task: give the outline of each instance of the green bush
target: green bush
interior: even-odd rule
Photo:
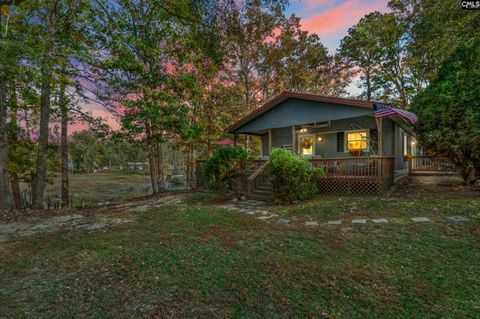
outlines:
[[[223,147],[214,152],[214,153],[207,161],[205,165],[205,175],[209,189],[213,190],[213,191],[225,194],[231,193],[240,194],[239,181],[240,174],[245,168],[247,164],[247,153],[242,147]]]
[[[313,168],[310,164],[307,159],[300,157],[285,149],[273,149],[269,162],[269,167],[273,175],[274,175],[275,183],[278,187],[277,191],[283,200],[289,202],[296,200],[306,199],[312,196],[317,190],[315,179],[324,176],[324,171],[320,168]]]

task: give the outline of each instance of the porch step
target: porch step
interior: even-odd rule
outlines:
[[[273,195],[273,191],[270,189],[271,190],[265,189],[267,190],[261,189],[255,189],[253,192],[253,194],[263,196],[271,196]]]
[[[249,199],[252,199],[265,202],[268,201],[270,201],[272,198],[272,194],[266,195],[254,193],[248,196]]]
[[[268,191],[272,192],[273,190],[273,186],[271,185],[257,185],[255,188],[255,190]]]

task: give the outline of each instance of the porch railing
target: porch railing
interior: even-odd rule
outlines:
[[[393,178],[394,174],[394,167],[395,157],[352,157],[350,158],[327,158],[311,159],[310,161],[314,167],[322,167],[326,174],[326,178],[353,178],[358,179],[362,178],[385,179]]]
[[[248,188],[247,193],[250,194],[255,190],[257,186],[262,185],[269,181],[271,177],[268,173],[268,162],[263,160],[263,164],[251,175],[247,178]]]
[[[411,172],[421,172],[419,171],[428,172],[455,172],[455,168],[453,164],[449,162],[446,158],[437,157],[421,156],[413,156],[409,158],[409,168]]]
[[[313,167],[322,167],[326,174],[326,179],[362,179],[387,180],[394,177],[395,157],[349,157],[347,158],[317,158],[309,160]],[[250,184],[255,185],[251,182],[260,182],[265,178],[267,173],[265,169],[267,160],[255,160],[250,163],[246,170],[252,175],[249,176]],[[202,188],[206,187],[206,181],[203,172],[204,161],[197,161],[197,187]]]

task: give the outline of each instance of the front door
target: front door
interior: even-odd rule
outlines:
[[[313,156],[315,153],[315,135],[302,135],[298,137],[298,151],[300,155],[305,156]]]

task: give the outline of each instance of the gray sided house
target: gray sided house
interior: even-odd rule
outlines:
[[[390,109],[388,105],[367,101],[288,92],[284,92],[258,109],[237,121],[226,129],[236,137],[240,134],[260,136],[262,143],[262,160],[268,159],[272,148],[285,148],[309,159],[314,166],[323,167],[327,174],[327,179],[341,181],[342,186],[337,185],[332,188],[351,188],[352,181],[381,180],[386,184],[393,182],[394,178],[408,173],[408,156],[419,152],[416,147],[416,142],[412,126],[406,117],[399,113],[385,111],[378,113],[380,106]]]

